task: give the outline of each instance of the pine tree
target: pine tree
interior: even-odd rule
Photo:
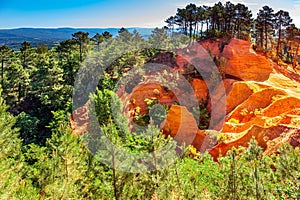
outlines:
[[[21,44],[20,53],[20,57],[22,65],[25,70],[27,68],[32,64],[33,60],[33,49],[30,43],[26,41],[25,41]]]
[[[22,146],[21,147],[22,141],[18,137],[18,130],[14,127],[16,120],[12,115],[7,112],[7,108],[2,97],[0,97],[0,181],[0,199],[36,199],[36,191],[34,187],[32,187],[30,180],[26,179],[27,177],[27,167],[21,150]]]
[[[225,6],[224,10],[225,9],[224,17],[225,23],[224,32],[229,34],[232,35],[233,35],[235,20],[234,22],[235,12],[235,5],[232,3],[228,1],[229,2],[226,2]]]
[[[276,181],[278,189],[280,193],[281,198],[285,197],[289,199],[299,199],[300,197],[300,184],[299,180],[300,174],[299,170],[300,166],[300,152],[299,147],[294,148],[289,144],[283,144],[279,150],[279,155],[275,157],[275,162],[276,174],[278,179]]]
[[[181,31],[184,35],[188,35],[188,22],[187,20],[188,14],[186,9],[179,9],[178,7],[177,12],[175,16],[175,22],[177,26],[181,29]]]
[[[152,32],[152,33],[149,38],[149,42],[150,42],[152,48],[157,49],[163,50],[167,48],[168,44],[168,38],[166,32],[163,28],[159,29],[160,28],[155,28]]]
[[[168,30],[170,30],[170,36],[172,36],[174,32],[175,28],[174,25],[175,27],[175,18],[176,17],[172,16],[170,17],[166,20],[165,21],[167,24]]]
[[[9,59],[10,61],[13,55],[13,52],[8,46],[4,45],[0,47],[0,52],[1,68],[1,87],[4,88],[4,65],[9,62]]]
[[[41,147],[34,144],[30,144],[27,153],[27,160],[31,162],[30,168],[28,175],[38,189],[39,199],[82,199],[87,196],[89,192],[85,185],[88,181],[86,175],[88,170],[88,166],[87,162],[88,154],[83,143],[80,138],[72,134],[70,126],[61,126],[57,131],[53,132],[52,136],[46,143],[45,147]]]
[[[198,6],[197,17],[197,23],[200,23],[201,24],[200,29],[200,35],[202,39],[203,36],[203,27],[207,20],[208,20],[208,16],[206,11],[204,7],[200,6],[199,8]]]
[[[263,155],[263,152],[261,147],[259,147],[255,139],[253,138],[252,138],[245,154],[246,161],[248,161],[249,162],[250,174],[249,178],[251,182],[251,188],[256,199],[259,200],[266,196],[266,190],[265,186],[266,184],[264,181],[264,174],[272,173],[271,172],[271,168],[270,170],[269,164]]]
[[[100,49],[100,45],[104,40],[104,36],[98,33],[97,34],[93,36],[92,40],[95,42],[96,42],[97,47],[97,51],[101,50]]]
[[[292,20],[287,11],[279,10],[275,15],[275,27],[278,31],[278,35],[276,53],[277,57],[281,56],[280,55],[279,50],[280,52],[281,46],[282,32],[284,31],[286,27],[287,27],[291,24]]]
[[[274,10],[268,6],[264,6],[259,12],[257,15],[256,23],[257,29],[258,31],[262,31],[259,34],[261,38],[261,47],[263,47],[263,41],[265,41],[265,50],[268,50],[269,45],[268,44],[269,39],[269,35],[274,33]]]
[[[63,77],[63,78],[67,85],[71,85],[73,86],[75,78],[75,74],[76,74],[79,68],[80,64],[79,55],[77,51],[75,50],[77,49],[75,41],[70,39],[71,40],[66,40],[59,43],[59,44],[55,50],[58,54],[59,63],[58,61],[58,63],[60,67],[64,70]]]
[[[111,39],[113,38],[111,37],[113,37],[111,33],[107,31],[106,31],[102,33],[102,35],[104,38],[106,42]]]
[[[210,19],[210,24],[213,35],[215,35],[217,30],[220,33],[222,31],[224,19],[224,14],[225,10],[223,4],[221,2],[217,2],[212,8],[211,6],[208,12]]]
[[[87,46],[89,43],[90,39],[88,38],[89,34],[88,32],[84,32],[80,31],[78,32],[77,32],[73,34],[72,35],[73,39],[79,47],[79,53],[80,59],[79,59],[81,63],[83,61],[83,57],[87,51]]]
[[[185,9],[187,13],[187,18],[189,30],[189,34],[190,42],[192,42],[193,34],[193,30],[196,30],[197,22],[197,17],[198,13],[197,15],[198,10],[196,5],[191,3],[188,5],[187,5]],[[193,27],[194,26],[196,27]],[[195,35],[195,32],[194,33]]]
[[[17,62],[13,63],[7,67],[6,74],[5,89],[6,93],[5,94],[5,98],[8,104],[11,108],[10,107],[11,112],[17,105],[20,102],[26,97],[26,94],[29,89],[30,79],[29,70],[24,69],[22,65],[21,65]]]
[[[294,70],[297,64],[297,59],[298,53],[300,46],[300,33],[299,29],[294,25],[296,24],[291,24],[291,25],[287,27],[286,31],[286,35],[288,43],[288,47],[286,51],[287,51],[287,58],[288,62],[292,63]]]
[[[63,109],[71,95],[71,89],[70,85],[65,84],[65,80],[63,78],[63,73],[64,73],[63,69],[59,67],[57,62],[52,55],[46,54],[48,55],[41,55],[38,60],[36,64],[37,69],[32,73],[32,89],[31,93],[37,98],[38,98],[43,105],[47,106],[51,110],[56,110]]]
[[[246,38],[242,38],[242,33],[243,31],[249,34],[250,34],[250,30],[252,27],[252,14],[250,10],[245,5],[238,3],[235,7],[235,13],[234,17],[235,25],[234,32],[238,32],[237,33],[236,37],[240,39],[244,39]]]

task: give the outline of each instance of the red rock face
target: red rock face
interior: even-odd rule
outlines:
[[[163,131],[166,135],[170,135],[174,138],[180,143],[184,142],[188,144],[191,144],[196,136],[198,131],[198,129],[196,121],[191,113],[184,107],[173,105],[170,109],[167,116],[165,121],[162,125],[162,129]]]
[[[223,56],[226,58],[230,59],[234,56],[240,55],[247,56],[256,56],[256,54],[254,50],[252,49],[251,44],[250,42],[233,38],[232,37],[229,44],[224,46],[224,48],[222,52],[222,56]]]
[[[192,86],[195,92],[195,94],[197,97],[198,101],[205,100],[207,100],[208,96],[208,89],[206,84],[205,81],[198,79],[193,79],[191,83]]]
[[[234,77],[240,78],[240,79],[248,81],[264,81],[268,79],[270,74],[272,71],[270,64],[266,58],[262,56],[256,55],[247,56],[239,54],[240,55],[235,55],[229,58],[228,58],[225,69],[225,73]]]
[[[155,101],[156,99],[158,103],[162,104],[166,104],[170,106],[174,103],[177,99],[175,95],[172,91],[168,90],[166,90],[163,86],[158,83],[147,83],[143,84],[144,83],[140,84],[134,88],[131,94],[127,94],[130,96],[130,104],[129,109],[130,111],[135,109],[136,107],[140,107],[140,114],[144,114],[148,113],[148,105],[145,100],[148,99],[152,99]]]
[[[170,135],[180,144],[185,143],[186,145],[190,144],[194,146],[199,151],[205,151],[206,149],[209,145],[208,144],[204,144],[206,136],[206,134],[204,130],[199,130],[196,122],[192,114],[185,107],[173,105],[170,109],[167,116],[165,121],[164,122],[161,126],[164,134],[169,135]]]
[[[182,56],[178,56],[180,55],[176,56],[176,61],[177,65],[180,70],[185,68],[188,63],[188,61]]]
[[[209,49],[212,55],[226,58],[225,69],[226,74],[241,80],[252,81],[263,81],[267,80],[270,74],[273,70],[272,65],[273,63],[269,61],[266,57],[256,54],[252,47],[251,43],[247,41],[239,40],[234,38],[230,40],[229,44],[224,46],[222,53],[221,50],[221,43],[209,41],[203,42],[201,44],[204,48]]]
[[[237,120],[241,123],[245,123],[251,120],[255,115],[255,111],[257,113],[269,106],[272,102],[274,96],[279,95],[283,95],[284,93],[283,91],[271,88],[270,89],[266,89],[255,93],[250,96],[249,97],[249,98],[239,105],[227,116],[227,120],[229,120],[233,118]]]
[[[288,131],[295,130],[292,132],[294,132],[298,133],[297,129],[288,128],[284,126],[278,126],[267,128],[262,127],[260,126],[254,125],[249,129],[242,133],[235,139],[229,142],[225,142],[216,146],[209,151],[209,152],[215,160],[221,155],[225,157],[226,153],[234,147],[244,146],[247,147],[249,142],[253,137],[257,141],[258,145],[264,149],[262,150],[270,149],[269,145],[270,141],[272,141],[277,138],[284,135]]]
[[[82,135],[87,132],[89,127],[90,121],[88,114],[88,108],[86,105],[75,110],[72,114],[70,118],[70,125],[73,130],[73,134],[78,135]]]
[[[211,54],[214,55],[219,55],[220,53],[219,43],[212,40],[207,40],[203,42],[201,42],[201,46]]]
[[[234,82],[232,88],[227,95],[226,100],[226,114],[230,113],[231,111],[250,97],[253,93],[253,91],[246,82],[236,82],[235,84]]]

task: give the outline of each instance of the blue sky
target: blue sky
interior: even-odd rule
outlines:
[[[178,7],[183,7],[189,3],[194,3],[197,5],[212,5],[219,1],[209,0],[189,1],[185,0],[100,0],[15,0],[0,0],[0,28],[33,27],[123,27],[162,27],[164,25],[164,20],[170,16],[175,14]],[[253,12],[255,17],[257,12],[263,5],[268,5],[276,11],[280,9],[289,11],[297,26],[300,27],[300,0],[249,0],[230,0],[234,3],[242,3],[248,6]],[[221,0],[222,3],[228,0]]]

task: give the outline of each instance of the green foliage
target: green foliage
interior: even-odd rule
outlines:
[[[46,127],[50,129],[51,129],[52,132],[57,131],[63,126],[67,126],[70,122],[69,123],[70,117],[70,115],[67,111],[63,110],[59,110],[57,111],[52,111],[53,116],[53,120],[48,124],[50,125]]]
[[[127,133],[128,133],[127,120],[122,114],[122,104],[115,92],[105,89],[103,91],[99,90],[96,91],[96,94],[90,96],[91,104],[94,108],[95,115],[90,115],[90,116],[92,120],[92,126],[98,126],[102,127],[106,126],[111,123],[110,122],[112,119],[112,123],[116,125],[118,132],[119,136],[124,139]],[[94,121],[94,117],[96,117],[98,121]]]
[[[276,185],[276,191],[281,198],[299,199],[300,197],[300,174],[298,168],[299,170],[300,164],[300,152],[299,147],[296,147],[296,149],[292,149],[294,148],[288,144],[284,144],[280,149],[279,151],[279,155],[274,157],[275,162],[274,165],[276,169],[275,175],[276,177],[274,181]]]
[[[83,61],[83,57],[84,57],[87,51],[87,44],[88,44],[90,39],[88,38],[89,34],[88,32],[84,32],[80,31],[78,32],[77,32],[73,34],[72,35],[73,39],[75,42],[79,47],[79,54],[80,58],[79,59],[81,63]]]
[[[21,151],[22,147],[21,145],[22,143],[18,137],[18,133],[16,128],[14,127],[16,120],[11,114],[7,113],[7,106],[5,105],[2,97],[0,97],[0,181],[0,198],[3,199],[35,199],[35,195],[32,194],[37,194],[37,190],[31,185],[31,181],[26,177],[27,171],[27,167],[25,162],[24,164],[24,158]]]
[[[167,43],[168,39],[166,32],[163,28],[159,29],[160,28],[155,28],[150,36],[149,41],[152,46],[152,48],[157,49],[163,49],[161,50],[167,49],[168,45]]]
[[[202,99],[199,102],[199,111],[198,115],[195,116],[199,116],[199,121],[198,125],[199,129],[203,130],[208,128],[209,127],[210,119],[210,114],[207,108],[207,106],[208,102],[206,100]]]
[[[30,80],[29,74],[29,70],[24,69],[19,63],[13,63],[7,67],[5,75],[5,81],[3,87],[5,94],[4,96],[6,100],[9,105],[15,105],[24,99],[25,95],[29,88]]]
[[[168,170],[169,164],[167,163],[173,163],[175,158],[175,150],[176,144],[174,140],[170,137],[166,138],[156,126],[150,124],[147,128],[142,134],[136,135],[131,135],[131,138],[129,138],[128,146],[133,152],[142,153],[150,153],[150,158],[143,162],[145,158],[141,158],[140,168],[146,168],[149,172],[142,174],[138,174],[134,176],[126,183],[123,191],[122,196],[127,197],[139,199],[148,199],[152,197],[157,193],[162,193],[166,196],[169,196],[174,185],[174,183],[167,184],[169,185],[166,189],[165,185],[170,178],[169,176],[172,172]],[[169,147],[163,150],[167,146]],[[170,188],[170,184],[173,186]]]
[[[66,40],[59,43],[55,50],[58,54],[57,56],[59,61],[58,63],[59,65],[63,70],[63,78],[65,82],[67,85],[71,85],[73,86],[75,79],[75,75],[77,72],[80,65],[79,54],[76,50],[77,50],[76,43],[74,40]]]
[[[242,38],[242,32],[246,32],[249,33],[252,27],[252,12],[245,5],[238,3],[236,5],[228,1],[224,6],[220,1],[212,6],[200,6],[198,7],[194,4],[190,3],[184,8],[178,9],[176,15],[170,17],[165,21],[168,25],[168,30],[171,30],[171,35],[175,34],[174,26],[178,26],[182,33],[189,36],[191,43],[193,38],[203,38],[205,33],[206,38],[216,38],[228,34],[234,36],[238,38]],[[206,24],[207,29],[204,33],[204,24]]]
[[[88,169],[85,159],[87,158],[87,153],[84,149],[84,145],[77,136],[71,134],[70,128],[63,127],[58,131],[52,134],[52,138],[48,140],[45,147],[39,147],[33,144],[30,145],[26,154],[26,159],[32,162],[29,169],[28,176],[32,181],[34,185],[39,191],[39,198],[46,199],[59,197],[60,199],[79,198],[83,198],[83,193],[86,192],[83,184],[86,180],[86,172]]]
[[[207,152],[202,154],[192,147],[179,147],[173,139],[162,134],[158,127],[165,118],[169,107],[157,104],[157,99],[145,99],[150,114],[136,116],[144,128],[142,132],[128,130],[128,122],[121,113],[122,107],[121,102],[113,91],[120,82],[125,86],[125,91],[129,93],[139,83],[145,79],[145,72],[140,68],[143,64],[154,61],[155,56],[163,52],[161,48],[178,48],[196,39],[207,37],[211,38],[226,35],[246,39],[252,25],[251,13],[245,5],[228,3],[218,3],[211,7],[202,6],[198,7],[192,4],[178,10],[177,14],[167,20],[168,28],[154,30],[147,42],[136,30],[132,33],[123,28],[119,31],[119,35],[114,39],[110,33],[96,34],[92,43],[87,33],[81,32],[74,33],[72,39],[60,42],[53,50],[44,45],[33,48],[29,42],[23,42],[19,51],[14,52],[4,45],[0,49],[1,73],[1,86],[4,91],[0,100],[0,199],[184,199],[300,199],[299,181],[300,155],[299,147],[294,148],[286,144],[282,146],[277,155],[271,157],[265,156],[255,141],[251,140],[248,148],[234,148],[216,162],[211,157]],[[70,101],[76,74],[90,49],[96,49],[91,55],[98,59],[93,64],[86,60],[86,65],[95,64],[108,67],[101,78],[98,91],[90,96],[90,104],[95,106],[95,118],[91,118],[91,130],[101,130],[92,134],[87,134],[83,137],[73,135],[68,123],[72,106]],[[297,43],[298,29],[290,24],[288,14],[282,11],[273,16],[272,8],[264,7],[259,13],[256,22],[256,40],[268,49],[270,37],[273,31],[271,22],[275,19],[277,32],[282,31],[284,39],[278,40],[277,48],[286,45],[286,59],[292,62],[294,58],[289,54]],[[157,78],[167,91],[180,85],[180,77],[178,73],[170,73],[166,70],[158,73]],[[192,110],[193,114],[200,116],[198,128],[207,129],[209,121],[209,113],[206,108],[207,101],[199,101],[199,108]],[[225,77],[224,70],[226,63],[223,58],[216,57],[215,61],[221,73],[212,73],[210,78],[216,82]],[[211,143],[218,141],[219,145],[228,138],[216,131],[206,131]],[[148,172],[135,174],[118,170],[121,165],[130,169],[134,167]],[[121,147],[134,156],[138,162],[130,163],[117,147]],[[186,36],[175,33],[175,26],[179,27]],[[149,154],[148,160],[143,160],[139,153]],[[87,70],[87,75],[94,75],[95,71]],[[208,29],[205,33],[202,28],[207,24]],[[230,119],[229,122],[238,123],[237,119]],[[136,73],[126,73],[135,68]],[[84,137],[90,137],[87,145]],[[105,138],[112,143],[104,143]],[[85,104],[88,99],[84,99],[81,103]],[[5,106],[4,99],[10,107]],[[8,113],[7,109],[16,116]],[[172,59],[176,55],[171,53]],[[282,54],[279,48],[278,54]]]
[[[17,119],[15,126],[19,128],[21,133],[20,136],[23,140],[24,144],[34,143],[38,143],[39,142],[37,136],[40,134],[38,133],[39,129],[38,128],[40,121],[38,118],[25,113],[26,112],[23,112],[19,114],[16,119]]]
[[[150,121],[149,114],[141,114],[140,112],[140,108],[138,105],[135,109],[134,115],[133,117],[133,121],[139,126],[144,126],[148,124],[149,124]]]
[[[141,126],[145,126],[151,123],[159,127],[164,120],[165,120],[167,113],[169,109],[169,106],[165,104],[166,105],[161,105],[156,97],[154,97],[150,99],[146,98],[144,101],[146,102],[147,106],[147,113],[143,114],[140,113],[140,109],[141,109],[138,105],[135,109],[133,120],[137,125]]]
[[[95,107],[95,111],[97,115],[100,126],[103,126],[109,124],[109,119],[117,120],[119,119],[113,119],[119,115],[120,115],[122,107],[122,103],[114,92],[110,90],[105,89],[103,90],[98,90],[97,89],[96,94],[90,96],[91,101],[93,106]]]
[[[119,130],[112,120],[108,120],[108,124],[103,125],[103,133],[117,146],[126,148],[130,151],[138,153],[145,152],[153,152],[147,163],[135,163],[135,167],[148,168],[152,170],[147,173],[134,174],[117,170],[116,161],[122,158],[114,145],[105,145],[106,150],[100,149],[94,156],[89,152],[81,138],[72,134],[70,128],[66,125],[65,114],[61,111],[54,113],[56,123],[52,123],[54,132],[44,147],[30,144],[24,149],[25,153],[21,151],[21,142],[17,137],[16,130],[12,128],[16,119],[6,112],[7,107],[2,104],[0,108],[0,128],[1,132],[0,139],[0,174],[1,178],[0,187],[0,195],[2,199],[51,199],[55,198],[66,199],[147,199],[155,198],[162,199],[170,199],[174,198],[189,199],[281,199],[289,198],[294,199],[299,198],[299,176],[300,158],[299,148],[295,149],[288,145],[283,145],[278,154],[272,157],[264,156],[261,149],[253,139],[250,143],[248,148],[233,149],[224,157],[215,162],[208,153],[201,154],[193,148],[176,147],[176,143],[170,137],[166,138],[155,126],[151,125],[140,135],[129,134],[125,140],[119,137]],[[156,152],[167,145],[172,147],[162,154]],[[175,148],[183,153],[182,157],[175,158]],[[112,163],[111,167],[103,165],[103,158]],[[131,165],[134,163],[127,163],[123,160],[122,165]]]
[[[226,176],[222,179],[226,182],[217,182],[221,192],[225,199],[264,199],[268,199],[297,198],[299,191],[299,181],[294,180],[291,185],[286,186],[286,183],[282,182],[282,178],[283,172],[279,171],[281,161],[279,161],[283,155],[278,156],[274,156],[275,162],[269,157],[263,155],[262,150],[253,138],[249,144],[249,146],[246,150],[245,148],[233,149],[227,153],[227,156],[219,159],[221,173]],[[286,161],[289,160],[291,164],[294,160],[300,160],[294,156],[297,150],[292,149],[289,145],[285,145],[290,151],[288,158],[286,156]],[[297,176],[297,173],[293,167],[288,170]],[[291,183],[288,178],[287,182]],[[277,171],[273,171],[274,167]]]
[[[39,63],[38,61],[37,66],[36,72],[32,73],[33,84],[32,82],[33,89],[32,94],[38,98],[42,104],[53,110],[63,109],[71,95],[71,87],[64,84],[63,75],[63,69],[60,68],[55,60],[48,55],[49,57],[46,56],[39,59]]]
[[[156,105],[151,106],[149,113],[150,121],[155,125],[159,127],[160,127],[161,123],[166,119],[167,113],[169,109],[168,105],[154,104]]]

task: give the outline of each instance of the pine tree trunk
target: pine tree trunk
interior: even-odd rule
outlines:
[[[295,69],[297,64],[297,59],[299,48],[299,43],[297,43],[297,46],[296,51],[294,56],[293,65],[293,69]]]
[[[193,42],[193,44],[196,39],[196,33],[197,27],[197,23],[195,23],[194,31],[194,35]]]
[[[190,44],[192,41],[192,34],[193,32],[192,21],[190,21],[189,30]]]
[[[265,50],[269,49],[268,48],[268,32],[266,24],[265,26]]]
[[[277,50],[276,53],[278,59],[279,57],[279,53],[281,38],[281,28],[279,28],[278,42],[277,45]]]
[[[263,47],[263,31],[261,31],[260,34],[260,44],[261,48],[260,46],[261,50]]]

